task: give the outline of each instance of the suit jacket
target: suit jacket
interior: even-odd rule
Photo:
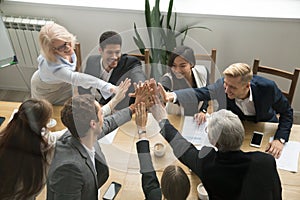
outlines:
[[[153,164],[151,158],[149,145],[149,141],[147,140],[141,140],[136,143],[136,144],[138,155],[140,166],[140,171],[142,175],[142,186],[143,190],[146,200],[160,200],[162,199],[162,195],[159,182],[157,178],[156,173],[153,167]]]
[[[211,147],[204,147],[200,150],[198,150],[189,142],[170,124],[168,120],[164,120],[159,124],[162,128],[161,133],[170,144],[176,157],[184,164],[190,168],[201,180],[208,193],[210,200],[228,199],[235,200],[282,200],[281,193],[282,192],[280,179],[276,167],[276,163],[274,157],[268,154],[261,152],[247,152],[239,151],[223,152],[217,151]]]
[[[56,144],[54,157],[51,164],[49,171],[47,183],[47,200],[66,200],[70,199],[75,200],[87,200],[85,199],[94,200],[98,200],[98,190],[104,183],[108,177],[108,169],[105,163],[105,159],[103,154],[101,153],[99,145],[96,141],[95,148],[96,152],[95,157],[95,167],[94,167],[90,157],[85,149],[78,139],[75,138],[69,133],[63,136]]]
[[[108,82],[109,82],[115,85],[119,85],[120,82],[125,80],[126,78],[130,78],[132,83],[136,82],[137,83],[140,81],[144,82],[146,79],[145,73],[143,71],[141,63],[139,59],[135,57],[131,56],[129,56],[126,54],[122,54],[118,63],[117,67],[113,69],[113,71]],[[84,73],[100,78],[100,71],[101,67],[100,63],[101,57],[100,55],[93,55],[88,58],[84,72]],[[129,98],[127,93],[131,93],[135,91],[134,90],[133,83],[129,88],[127,92],[126,96],[116,107],[117,110],[124,108],[133,103],[134,103],[134,98]],[[91,87],[90,89],[86,89],[79,87],[79,89],[78,90],[80,94],[91,93]],[[100,104],[105,105],[110,99],[111,98],[107,99],[102,98],[99,100]]]
[[[95,157],[95,168],[93,165],[90,157],[85,149],[78,139],[74,138],[68,130],[57,142],[55,149],[54,157],[51,163],[47,181],[47,199],[52,200],[66,200],[70,199],[75,200],[83,200],[90,199],[88,200],[98,199],[98,189],[108,180],[109,172],[104,154],[102,152],[98,142],[95,143],[94,147],[96,152]],[[130,120],[132,114],[128,108],[125,108],[110,116],[104,118],[102,133],[98,139],[109,133],[121,125]]]
[[[236,104],[234,98],[233,100],[229,99],[225,93],[224,86],[224,78],[219,79],[213,84],[206,87],[198,88],[191,88],[180,90],[175,91],[177,98],[178,102],[185,102],[186,105],[190,102],[197,101],[195,102],[206,100],[216,99],[219,106],[218,109],[225,109],[230,110],[234,113],[238,115],[241,120],[249,120],[257,122],[278,122],[276,114],[280,113],[278,128],[275,134],[274,139],[282,138],[288,141],[290,132],[293,122],[293,110],[290,105],[286,97],[285,97],[277,86],[275,82],[259,76],[254,75],[250,83],[253,97],[254,104],[256,112],[256,116],[252,117],[245,116]]]

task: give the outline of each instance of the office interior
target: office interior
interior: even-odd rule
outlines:
[[[220,74],[230,64],[238,62],[244,62],[252,66],[254,59],[259,57],[261,64],[278,68],[292,72],[296,68],[300,68],[300,14],[295,11],[300,10],[300,2],[291,0],[285,1],[281,0],[273,1],[268,0],[262,1],[251,1],[254,3],[244,3],[249,1],[237,1],[231,0],[226,2],[214,0],[209,6],[205,6],[206,2],[194,0],[185,1],[174,0],[174,9],[177,13],[177,25],[178,29],[190,24],[208,27],[211,31],[199,29],[193,29],[188,32],[189,42],[197,44],[208,52],[213,48],[217,49],[216,65]],[[126,36],[123,47],[123,52],[137,49],[132,39],[134,22],[139,29],[145,27],[144,8],[144,0],[129,0],[125,3],[121,0],[112,0],[108,2],[103,0],[95,2],[91,1],[75,5],[65,5],[69,2],[77,3],[80,1],[64,1],[59,4],[55,1],[13,0],[0,0],[2,15],[15,16],[23,16],[52,19],[65,27],[76,36],[81,45],[81,50],[83,61],[97,47],[99,35],[106,30],[114,30]],[[25,85],[30,83],[30,79],[37,66],[31,63],[21,68],[24,78],[15,66],[11,66],[0,69],[0,89],[17,90],[25,91],[30,89]],[[300,82],[299,80],[292,105],[295,117],[300,117]],[[169,0],[161,0],[161,9],[164,13],[167,9]],[[279,80],[275,80],[282,89],[287,88],[289,83]],[[155,1],[150,1],[152,7]]]

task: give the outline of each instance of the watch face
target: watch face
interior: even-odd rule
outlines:
[[[281,138],[279,139],[282,144],[286,143],[285,142],[285,139]]]

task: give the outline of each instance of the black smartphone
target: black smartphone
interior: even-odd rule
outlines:
[[[5,117],[0,117],[0,127],[5,120]]]
[[[105,193],[103,197],[103,200],[112,200],[114,199],[121,188],[121,184],[113,181],[109,186]]]
[[[261,145],[263,137],[263,133],[262,132],[254,131],[253,134],[250,144],[250,146],[257,147],[259,148]]]

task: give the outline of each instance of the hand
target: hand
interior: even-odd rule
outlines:
[[[158,84],[158,90],[160,94],[161,95],[164,102],[164,103],[169,102],[173,102],[174,98],[173,93],[171,92],[166,92],[163,86],[159,83]]]
[[[284,146],[284,144],[283,144],[277,139],[274,140],[270,143],[268,145],[265,151],[268,153],[269,153],[275,157],[277,160],[280,157]]]
[[[142,103],[137,104],[135,108],[135,121],[138,128],[139,129],[143,129],[144,131],[146,127],[148,114],[147,113],[145,103],[141,102]]]
[[[206,122],[206,113],[202,112],[198,112],[200,113],[196,113],[194,116],[194,118],[197,124],[199,125],[205,122]]]
[[[112,111],[114,109],[117,104],[125,98],[125,95],[128,90],[129,86],[130,88],[131,83],[131,79],[126,78],[124,81],[122,81],[116,89],[115,95],[111,100],[109,103],[109,105]]]
[[[148,81],[143,82],[145,83],[139,82],[138,84],[134,83],[135,93],[134,92],[135,100],[135,105],[140,104],[138,103],[144,102],[147,108],[151,107],[154,103],[154,102],[151,95],[153,91],[154,90],[150,87],[149,86]]]
[[[151,108],[150,106],[150,111],[157,122],[159,122],[163,119],[167,119],[167,114],[166,110],[160,101],[158,96],[156,95],[153,96],[153,98],[155,103]]]

